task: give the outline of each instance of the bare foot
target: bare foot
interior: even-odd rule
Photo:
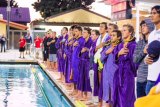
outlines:
[[[83,101],[87,101],[89,99],[87,98],[82,97],[78,100]]]
[[[72,86],[67,84],[66,85],[66,90],[72,90]]]
[[[57,78],[59,79],[55,79],[58,81],[62,81],[62,78]]]
[[[69,93],[69,96],[73,97],[74,96],[77,94],[77,91],[74,90],[73,92]]]

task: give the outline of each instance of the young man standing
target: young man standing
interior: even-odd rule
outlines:
[[[60,78],[57,80],[63,81],[64,80],[63,76],[65,65],[64,52],[65,42],[68,38],[68,29],[69,28],[65,27],[61,30],[61,35],[58,39],[55,45],[56,45],[57,50],[58,48],[57,52],[58,66],[58,72],[60,72]]]
[[[19,41],[19,47],[20,57],[19,57],[20,59],[23,54],[23,59],[24,57],[25,59],[24,54],[25,49],[26,41],[22,35]]]
[[[25,35],[26,43],[26,55],[28,51],[29,55],[30,55],[30,47],[32,43],[32,38],[30,34],[31,33],[27,33],[26,37]]]
[[[160,73],[160,58],[158,59],[159,60],[153,63],[153,59],[151,57],[147,56],[145,59],[145,63],[149,65],[148,68],[148,75],[146,89],[146,93],[148,94],[151,88],[155,85],[155,81],[157,80],[158,76]],[[155,25],[155,30],[151,32],[151,34],[149,36],[148,40],[148,44],[155,40],[156,40],[160,41],[160,5],[159,5],[152,7],[151,12],[151,17],[152,21]],[[145,52],[147,49],[147,45],[145,48]]]
[[[57,55],[56,57],[57,50],[55,46],[55,44],[57,40],[56,36],[56,32],[52,32],[54,33],[51,33],[51,36],[48,41],[47,44],[49,47],[49,58],[50,64],[49,65],[51,69],[56,70],[57,66]]]
[[[1,53],[4,49],[4,53],[6,50],[5,48],[7,39],[6,38],[4,35],[4,33],[1,38]]]
[[[144,63],[144,58],[146,57],[147,53],[144,49],[148,42],[148,38],[150,33],[154,30],[154,25],[151,21],[150,19],[146,19],[144,20],[140,23],[142,35],[142,39],[138,41],[137,46],[136,44],[136,48],[134,52],[134,63],[136,63],[139,67],[138,66],[137,82],[137,88],[136,90],[138,99],[140,97],[146,96],[146,92],[145,91],[147,82],[148,70],[148,65]]]
[[[76,27],[75,27],[74,31],[75,35],[75,39],[76,39],[73,45],[74,50],[73,48],[72,59],[72,63],[73,75],[72,80],[73,78],[74,88],[74,93],[73,91],[72,95],[75,95],[75,97],[78,97],[80,93],[79,91],[77,94],[77,84],[79,76],[80,69],[79,68],[80,60],[79,56],[83,47],[85,43],[85,40],[82,36],[82,27],[78,26]]]
[[[102,51],[104,46],[105,46],[105,44],[109,39],[110,41],[110,37],[108,33],[107,34],[108,28],[107,23],[103,22],[100,24],[100,30],[99,28],[100,35],[96,43],[96,48],[95,50],[96,52],[94,56],[94,62],[97,66],[96,68],[95,66],[94,73],[94,81],[96,84],[94,87],[94,94],[95,96],[99,96],[99,106],[97,107],[102,107],[102,100],[103,92],[103,88],[102,84],[103,84],[101,81],[103,77],[102,74],[103,69],[103,65],[100,60],[101,54]]]
[[[36,58],[39,59],[39,54],[41,49],[41,45],[42,41],[40,37],[38,36],[40,35],[37,35],[35,40],[34,40],[36,51]]]

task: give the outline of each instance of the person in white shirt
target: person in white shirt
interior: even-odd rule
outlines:
[[[148,94],[151,88],[155,85],[155,81],[156,81],[160,73],[160,59],[159,57],[158,61],[154,62],[152,58],[148,56],[145,58],[145,63],[149,65],[148,68],[148,74],[147,81],[146,90],[146,94]],[[148,44],[155,40],[156,40],[160,41],[160,5],[159,5],[152,7],[151,12],[151,17],[152,21],[155,25],[155,30],[151,32],[151,34],[149,36],[148,40]],[[148,49],[147,45],[145,48],[147,52],[147,47]]]

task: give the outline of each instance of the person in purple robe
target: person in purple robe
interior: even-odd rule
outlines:
[[[106,107],[111,107],[111,106],[113,103],[113,97],[112,99],[113,93],[113,80],[115,72],[118,68],[118,67],[115,63],[114,56],[115,50],[114,50],[115,48],[121,41],[122,36],[121,31],[117,30],[113,30],[113,32],[111,34],[111,39],[107,44],[106,42],[106,46],[104,50],[102,51],[101,56],[101,60],[104,65],[103,70],[103,75],[102,73],[103,77],[102,81],[103,85],[103,97],[102,95],[103,99],[102,97],[103,101],[107,102],[106,103]]]
[[[97,40],[100,34],[98,30],[92,30],[91,34],[91,38],[93,42],[92,43],[90,50],[90,70],[93,70],[94,72],[94,76],[93,74],[94,78],[93,76],[94,80],[92,80],[93,84],[93,91],[92,89],[93,96],[98,96],[98,94],[99,82],[97,77],[99,76],[97,75],[95,75],[98,69],[98,67],[96,63],[94,63],[94,56],[96,52],[96,50],[95,52]]]
[[[78,99],[83,100],[87,100],[88,96],[87,95],[88,92],[91,92],[90,80],[89,76],[90,64],[89,59],[90,61],[89,55],[89,51],[92,43],[92,39],[90,37],[91,33],[91,29],[89,28],[84,28],[83,33],[83,37],[85,40],[85,42],[84,47],[83,47],[79,56],[80,58],[80,62],[79,66],[80,70],[77,84],[77,89],[79,90],[80,94],[78,95]]]
[[[57,80],[63,81],[64,80],[63,75],[65,66],[64,68],[65,63],[64,65],[65,60],[64,57],[64,53],[65,41],[67,40],[68,36],[67,32],[68,34],[68,28],[66,27],[65,26],[62,30],[61,34],[62,32],[62,34],[58,39],[56,43],[56,48],[58,49],[57,52],[58,66],[58,70],[60,73],[60,78]]]
[[[71,77],[74,83],[74,89],[73,96],[74,94],[76,98],[79,94],[77,90],[77,84],[79,76],[80,68],[79,67],[80,59],[79,54],[80,56],[81,51],[85,44],[85,40],[82,36],[82,28],[80,26],[76,26],[78,27],[75,27],[74,31],[76,39],[73,45],[74,47],[73,46],[74,50],[73,48],[72,58],[72,62],[70,63],[72,63],[72,67],[73,71],[72,77]]]
[[[103,93],[102,86],[103,85],[102,81],[103,75],[102,77],[103,65],[100,60],[101,54],[102,51],[105,43],[109,40],[110,40],[110,37],[108,33],[107,34],[108,26],[107,28],[107,23],[103,22],[100,24],[100,31],[99,29],[100,35],[98,39],[96,45],[96,47],[95,52],[96,50],[94,57],[94,62],[97,66],[96,68],[95,66],[94,73],[94,81],[95,83],[98,79],[98,84],[97,86],[99,87],[94,87],[94,92],[98,91],[96,92],[98,93],[96,93],[99,98],[99,102],[98,106],[101,107],[102,107],[102,97]]]
[[[136,65],[137,64],[133,63],[133,55],[136,45],[134,34],[134,30],[133,26],[127,24],[123,26],[122,35],[123,42],[119,44],[116,48],[115,57],[115,61],[118,66],[118,69],[115,73],[115,75],[113,81],[113,107],[134,107],[135,97],[135,81],[136,69]]]
[[[69,31],[69,36],[65,44],[64,54],[65,52],[64,56],[65,60],[65,66],[64,70],[65,82],[68,90],[69,88],[69,91],[72,87],[71,88],[72,83],[71,85],[72,81],[70,78],[72,70],[71,66],[72,64],[71,63],[72,59],[71,61],[72,57],[73,48],[74,38],[74,32],[73,31],[75,27],[75,25],[71,26],[71,27]]]

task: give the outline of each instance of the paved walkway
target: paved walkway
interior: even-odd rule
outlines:
[[[0,53],[0,61],[34,61],[34,59],[29,55],[25,55],[25,59],[23,59],[19,58],[20,55],[19,50],[8,50],[4,53],[5,52]]]

